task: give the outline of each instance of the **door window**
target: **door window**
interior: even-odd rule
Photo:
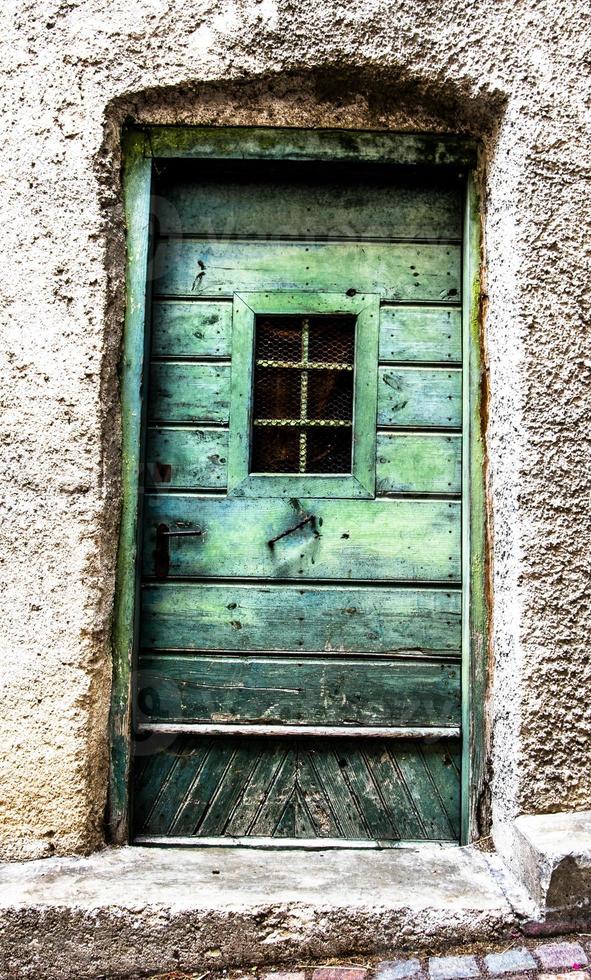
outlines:
[[[350,473],[352,464],[355,316],[279,316],[257,315],[255,319],[255,355],[252,444],[250,471],[254,473]]]
[[[379,295],[359,294],[350,297],[337,293],[275,292],[234,294],[233,317],[232,389],[230,414],[229,487],[234,495],[286,496],[329,495],[369,497],[374,495],[378,360]]]

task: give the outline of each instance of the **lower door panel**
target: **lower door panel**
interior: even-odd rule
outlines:
[[[134,839],[138,843],[176,838],[169,843],[216,838],[219,844],[230,838],[273,843],[322,839],[324,846],[331,841],[366,842],[458,841],[460,829],[460,739],[422,740],[367,738],[271,738],[149,734],[137,742],[134,770]]]
[[[160,656],[141,656],[137,683],[139,719],[155,723],[235,723],[372,726],[459,727],[461,714],[460,664],[446,660],[349,658],[232,657],[225,655],[199,656],[169,654]]]

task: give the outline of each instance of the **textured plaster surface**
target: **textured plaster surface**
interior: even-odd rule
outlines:
[[[315,0],[227,0],[189,4],[174,0],[8,0],[0,9],[1,93],[0,187],[3,265],[0,292],[3,340],[0,379],[3,460],[0,469],[2,636],[0,849],[9,860],[90,851],[101,843],[107,778],[107,723],[111,666],[109,640],[119,505],[117,366],[123,312],[123,247],[118,148],[123,121],[354,127],[459,131],[483,138],[486,173],[486,343],[490,392],[488,438],[494,598],[491,665],[492,797],[498,844],[511,850],[506,828],[514,814],[591,807],[591,666],[588,649],[591,618],[588,595],[591,505],[589,461],[591,180],[591,47],[587,0]]]
[[[4,929],[0,965],[1,976],[36,977],[52,980],[179,969],[204,971],[234,965],[309,959],[386,950],[433,947],[463,941],[504,939],[529,911],[527,899],[505,879],[498,858],[474,850],[434,847],[414,851],[292,852],[289,862],[277,860],[273,852],[221,848],[192,851],[131,848],[103,851],[88,858],[60,858],[7,865],[0,872],[0,930]]]

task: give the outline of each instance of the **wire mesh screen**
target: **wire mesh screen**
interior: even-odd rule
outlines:
[[[256,316],[255,331],[255,357],[251,473],[293,473],[342,474],[351,472],[352,448],[355,316],[313,316]]]

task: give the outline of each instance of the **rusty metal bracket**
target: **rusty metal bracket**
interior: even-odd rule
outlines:
[[[276,542],[298,530],[308,524],[312,522],[316,537],[318,533],[316,530],[316,519],[315,515],[310,515],[291,528],[281,533],[267,542],[268,546],[272,548]]]
[[[190,529],[186,529],[170,530],[167,524],[158,524],[156,531],[155,568],[155,576],[160,579],[168,577],[170,562],[169,539],[173,537],[198,537],[203,536],[203,531],[200,526]]]

